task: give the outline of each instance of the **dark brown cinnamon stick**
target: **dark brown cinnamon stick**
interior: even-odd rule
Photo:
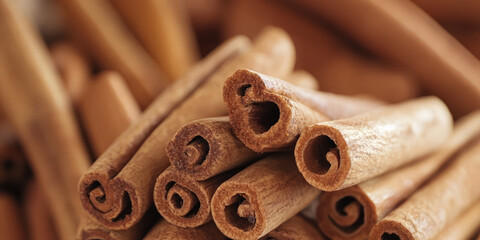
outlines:
[[[222,84],[227,76],[237,69],[243,67],[249,67],[275,75],[287,75],[293,67],[293,47],[288,37],[283,31],[271,28],[259,36],[254,45],[249,51],[224,64],[210,76],[204,84],[187,99],[180,104],[149,136],[131,159],[121,159],[106,157],[96,162],[81,179],[79,187],[84,208],[101,223],[113,229],[125,229],[137,222],[152,203],[152,195],[155,179],[162,171],[168,167],[169,163],[165,153],[165,148],[168,142],[178,128],[192,120],[207,117],[220,116],[226,114],[226,110],[222,100],[221,93]]]
[[[323,240],[324,238],[316,227],[308,220],[299,214],[294,216],[278,227],[270,232],[260,239],[264,240]]]
[[[212,219],[210,203],[213,195],[218,186],[233,175],[235,172],[229,172],[218,175],[203,181],[198,181],[186,175],[183,171],[179,171],[171,166],[159,175],[156,181],[154,191],[154,201],[158,211],[168,222],[177,226],[192,228],[200,226],[206,223]]]
[[[449,138],[441,148],[427,157],[416,162],[399,169],[351,187],[338,191],[325,193],[320,196],[320,200],[317,211],[317,216],[318,226],[324,234],[333,239],[366,239],[374,225],[396,207],[400,203],[413,193],[418,187],[430,178],[433,174],[456,154],[465,148],[466,144],[476,137],[480,136],[480,111],[476,112],[463,118],[458,122]]]
[[[274,154],[249,166],[219,186],[212,199],[212,214],[215,222],[221,231],[227,236],[234,239],[257,239],[265,235],[283,223],[306,207],[320,192],[305,182],[305,181],[295,167],[292,154]]]
[[[141,111],[138,105],[121,75],[112,71],[104,71],[94,78],[87,86],[84,93],[81,97],[78,103],[78,111],[80,116],[91,146],[96,156],[100,156],[121,133],[125,130],[135,121],[140,117]]]
[[[33,180],[27,187],[24,199],[24,212],[27,228],[28,235],[29,239],[34,240],[55,240],[59,239],[53,221],[50,209],[48,206],[48,202],[45,195],[45,191],[41,188],[37,181]]]
[[[382,220],[374,226],[370,234],[369,238],[373,240],[382,239],[431,239],[437,235],[441,230],[449,225],[459,215],[480,198],[480,188],[477,186],[480,181],[480,174],[477,173],[480,166],[480,141],[476,141],[474,145],[470,147],[463,152],[438,175],[434,178],[426,185],[414,194],[401,205],[390,213]]]
[[[387,171],[399,167],[435,150],[443,144],[451,133],[452,125],[452,118],[445,104],[439,99],[435,97],[425,97],[389,106],[350,118],[315,124],[306,128],[302,133],[295,147],[295,157],[298,168],[308,182],[319,189],[326,191],[333,191],[345,188],[375,177]]]
[[[143,220],[136,224],[132,227],[126,230],[111,230],[104,227],[93,219],[88,216],[84,215],[81,219],[80,225],[77,232],[76,237],[77,240],[125,240],[140,239],[144,235],[148,228],[151,224],[149,219]]]
[[[25,181],[27,176],[27,166],[25,156],[15,135],[13,131],[9,125],[5,123],[0,122],[0,187],[5,187],[14,189],[18,189]]]
[[[217,117],[197,120],[183,126],[175,135],[169,143],[167,147],[167,155],[173,167],[192,178],[198,180],[205,180],[209,178],[240,166],[260,157],[260,155],[245,147],[234,135],[228,117]]]
[[[0,211],[2,215],[0,218],[0,239],[5,240],[15,239],[16,240],[23,240],[27,239],[25,229],[24,223],[22,221],[21,213],[16,199],[12,196],[4,192],[0,192]]]
[[[338,1],[322,0],[301,0],[294,2],[318,15],[331,21],[344,30],[365,46],[381,56],[386,58],[411,70],[418,76],[418,80],[422,87],[430,93],[440,97],[449,107],[456,118],[480,107],[480,62],[426,13],[411,1],[405,0],[398,0],[378,1],[374,0],[358,1],[342,0]],[[458,93],[462,93],[462,97],[458,97]]]
[[[314,123],[347,117],[379,107],[383,103],[373,100],[356,98],[315,91],[297,87],[282,80],[246,69],[240,69],[227,79],[224,85],[224,100],[229,110],[230,120],[233,129],[237,137],[248,147],[257,152],[274,151],[292,148],[300,133],[304,128]]]
[[[219,240],[227,239],[218,229],[215,225],[213,221],[206,224],[202,226],[195,228],[184,228],[173,225],[164,220],[161,220],[150,230],[143,240],[162,240],[160,239],[179,240],[191,239],[202,240],[208,240],[212,239]]]
[[[473,0],[445,0],[433,2],[426,0],[414,0],[412,1],[420,7],[431,16],[441,23],[459,23],[467,25],[473,25],[479,27],[480,25],[480,20],[478,17],[480,14],[480,2]]]

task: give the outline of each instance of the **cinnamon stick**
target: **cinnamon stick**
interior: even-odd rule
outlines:
[[[298,168],[307,181],[314,186],[325,191],[333,191],[345,188],[375,177],[389,170],[395,169],[437,149],[446,141],[451,132],[452,126],[452,118],[445,104],[439,99],[435,97],[424,97],[399,104],[396,104],[350,118],[315,124],[306,128],[302,133],[295,147],[295,157]]]
[[[458,154],[473,138],[480,136],[480,110],[463,118],[457,122],[453,131],[449,138],[441,148],[426,158],[413,163],[402,168],[348,188],[338,191],[325,193],[320,196],[320,201],[317,210],[317,216],[318,226],[324,234],[333,239],[366,239],[374,225],[396,207],[400,203],[413,193],[415,190],[437,172],[439,168],[451,159],[454,154]]]
[[[79,182],[79,188],[84,208],[101,223],[112,229],[125,229],[137,222],[152,203],[152,195],[155,179],[169,164],[165,151],[166,145],[177,129],[189,121],[200,118],[225,115],[226,110],[221,97],[222,83],[231,72],[241,67],[249,67],[275,75],[284,75],[291,71],[293,63],[293,47],[287,35],[280,30],[272,28],[268,30],[257,39],[251,50],[225,63],[209,77],[203,85],[172,111],[169,115],[149,136],[131,159],[125,158],[120,159],[108,157],[109,153],[103,155],[100,159],[96,161]],[[131,138],[124,141],[132,142]],[[246,46],[244,40],[239,40]]]
[[[212,199],[212,214],[215,222],[222,233],[231,238],[236,239],[257,239],[265,235],[283,223],[306,207],[313,199],[317,197],[320,191],[307,184],[295,167],[292,154],[287,153],[285,154],[273,154],[251,165],[219,186]]]
[[[116,231],[107,229],[93,219],[85,215],[81,217],[81,222],[76,235],[76,240],[125,240],[140,239],[145,233],[150,224],[146,221],[141,221],[137,224],[130,228],[126,230],[120,230]]]
[[[324,238],[316,227],[308,220],[299,214],[294,216],[266,235],[260,239],[265,240],[323,240]]]
[[[240,69],[227,79],[224,85],[224,100],[229,110],[230,120],[233,129],[237,137],[248,147],[257,152],[277,151],[292,148],[300,133],[304,128],[314,123],[335,119],[348,117],[383,105],[380,101],[343,96],[300,88],[276,78],[245,69]]]
[[[295,85],[301,87],[314,90],[318,90],[320,87],[317,80],[316,80],[314,76],[309,73],[309,72],[301,70],[296,70],[286,77],[286,81]]]
[[[0,59],[0,86],[0,101],[17,134],[27,154],[30,165],[41,186],[45,191],[61,239],[71,239],[75,232],[79,215],[81,208],[76,189],[76,185],[81,174],[87,168],[89,161],[77,127],[66,94],[62,90],[61,82],[55,71],[53,64],[48,57],[48,52],[38,35],[26,19],[16,10],[11,2],[7,0],[0,0],[0,7]]]
[[[54,44],[50,50],[51,57],[60,75],[67,92],[73,103],[77,104],[79,100],[84,92],[87,86],[90,79],[90,68],[86,58],[82,54],[75,46],[68,42],[60,42],[55,44]]]
[[[339,1],[319,0],[302,0],[294,2],[319,15],[330,20],[365,46],[377,54],[411,70],[418,76],[418,80],[422,87],[429,93],[437,96],[444,100],[454,116],[459,117],[473,110],[480,108],[480,62],[429,16],[414,3],[408,0],[366,1],[355,1],[343,0]],[[458,93],[462,93],[462,97],[458,97]]]
[[[467,25],[471,25],[480,26],[480,20],[478,17],[480,14],[480,2],[473,0],[463,0],[459,1],[451,0],[444,0],[433,3],[427,0],[414,0],[413,2],[438,21],[442,23],[459,23]]]
[[[80,98],[78,108],[80,117],[85,128],[90,144],[93,149],[96,156],[100,156],[121,133],[125,130],[135,121],[139,118],[141,111],[123,78],[118,73],[111,71],[106,71],[99,74],[87,87],[85,92]]]
[[[222,23],[222,33],[227,36],[232,36],[236,34],[244,34],[248,36],[254,36],[265,26],[271,25],[281,27],[290,34],[296,48],[297,56],[296,67],[310,72],[318,79],[323,91],[349,95],[356,95],[361,94],[370,95],[388,102],[400,102],[414,97],[419,94],[420,88],[413,75],[371,57],[362,55],[359,51],[351,47],[348,42],[338,36],[323,22],[312,18],[312,16],[287,1],[264,0],[264,1],[245,0],[241,1],[229,1],[225,9],[227,18]]]
[[[181,1],[156,0],[140,1],[134,3],[128,0],[110,0],[114,7],[116,8],[139,39],[145,48],[160,66],[169,79],[175,80],[186,74],[189,69],[194,65],[199,56],[192,27],[187,14],[185,4]]]
[[[206,240],[215,239],[217,240],[228,239],[218,230],[213,221],[196,228],[184,228],[176,226],[167,222],[168,221],[161,220],[150,230],[143,240],[159,240],[163,239],[178,240],[191,239],[202,240]]]
[[[192,178],[196,180],[205,180],[224,172],[246,164],[261,156],[249,149],[240,142],[235,136],[230,125],[228,117],[217,117],[197,120],[184,125],[174,136],[172,140],[167,144],[166,154],[173,167]]]
[[[24,201],[24,213],[26,221],[27,231],[29,239],[34,240],[54,240],[59,239],[57,235],[57,230],[54,225],[52,217],[51,212],[48,206],[48,202],[45,195],[45,191],[39,187],[38,181],[34,180],[27,186]]]
[[[75,38],[81,43],[91,56],[105,68],[114,70],[120,73],[125,79],[141,108],[145,109],[156,96],[167,86],[168,82],[156,63],[141,46],[139,42],[133,37],[111,4],[106,0],[87,1],[79,0],[57,0],[61,7],[70,30]]]
[[[154,202],[157,209],[166,221],[177,226],[182,227],[194,228],[203,225],[212,219],[211,212],[211,200],[214,193],[218,186],[232,176],[234,172],[229,172],[218,175],[203,181],[198,181],[185,174],[184,172],[176,169],[172,165],[159,175],[156,181],[154,191]]]
[[[15,239],[16,240],[23,240],[27,239],[25,233],[24,224],[21,218],[20,210],[15,198],[7,193],[3,192],[0,192],[0,212],[2,213],[2,217],[0,219],[0,239],[5,240]]]
[[[480,228],[480,200],[477,200],[477,202],[467,208],[464,212],[445,228],[441,232],[436,235],[435,240],[460,239],[473,239],[474,235]]]
[[[478,171],[480,167],[480,141],[476,141],[474,145],[465,151],[437,176],[374,226],[370,234],[370,239],[389,239],[393,238],[398,239],[431,239],[441,231],[445,227],[449,226],[455,218],[480,198],[480,189],[478,185],[480,178]]]

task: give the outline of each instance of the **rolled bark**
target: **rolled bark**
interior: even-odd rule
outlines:
[[[155,60],[158,63],[169,79],[175,80],[183,76],[195,63],[199,57],[199,52],[197,48],[194,33],[186,11],[186,6],[182,1],[156,0],[139,1],[134,3],[128,0],[109,0],[119,12],[136,35],[147,51]]]
[[[411,162],[435,150],[446,141],[452,130],[452,118],[448,109],[442,101],[435,97],[424,97],[387,107],[349,118],[311,125],[303,131],[295,147],[295,157],[298,168],[306,180],[312,185],[324,191],[336,191],[356,184],[375,177],[389,170],[394,169]]]
[[[480,198],[477,202],[467,208],[467,210],[465,211],[447,226],[439,233],[438,233],[434,239],[435,240],[461,239],[473,239],[474,235],[480,228]]]
[[[125,79],[132,92],[142,109],[145,109],[164,88],[168,85],[168,81],[160,69],[157,63],[153,60],[129,31],[127,27],[122,21],[120,17],[111,4],[106,0],[87,1],[79,0],[57,0],[61,7],[70,30],[74,37],[81,43],[91,56],[105,68],[114,70],[120,73]]]
[[[257,39],[251,50],[223,64],[210,75],[204,84],[172,111],[165,120],[157,126],[144,142],[137,144],[142,146],[128,158],[114,158],[107,156],[115,152],[104,154],[83,176],[79,184],[79,188],[84,208],[94,217],[108,228],[115,229],[126,229],[138,221],[152,203],[152,196],[155,179],[169,164],[165,150],[167,144],[177,129],[189,121],[201,118],[226,115],[226,111],[221,95],[222,84],[226,77],[235,70],[242,67],[249,67],[275,75],[287,75],[293,67],[293,47],[287,35],[279,29],[270,28]],[[241,39],[242,46],[246,45],[245,39]],[[124,141],[132,142],[132,139],[125,138]]]
[[[324,238],[316,227],[309,220],[305,219],[302,215],[299,214],[294,216],[266,235],[260,239],[265,240],[323,240]]]
[[[267,157],[251,165],[220,185],[213,197],[211,205],[213,218],[220,231],[228,237],[235,239],[257,239],[265,235],[283,223],[306,207],[309,203],[317,197],[320,191],[309,185],[302,177],[295,167],[292,154],[288,153],[284,154],[275,154]]]
[[[229,172],[217,175],[207,180],[199,181],[188,176],[183,171],[179,171],[171,166],[159,175],[156,181],[154,191],[154,200],[156,208],[166,221],[177,226],[187,228],[193,228],[198,227],[206,223],[212,219],[211,210],[211,199],[218,186],[232,176],[235,172]]]
[[[444,165],[454,156],[466,148],[467,144],[480,135],[480,110],[463,118],[457,122],[453,131],[449,138],[441,148],[427,157],[416,162],[399,169],[351,187],[338,191],[325,193],[321,195],[317,211],[317,218],[318,226],[326,236],[332,239],[366,239],[374,225],[391,211],[429,179]]]
[[[60,42],[56,43],[51,47],[50,52],[52,59],[55,64],[58,71],[68,94],[73,103],[77,104],[79,100],[83,94],[90,80],[90,67],[85,57],[72,43],[66,42]]]
[[[229,111],[231,125],[237,137],[248,147],[257,152],[267,152],[291,149],[303,129],[314,123],[352,116],[375,108],[384,105],[378,101],[344,96],[320,92],[298,87],[276,78],[246,69],[240,69],[227,79],[224,85],[223,96]]]
[[[28,237],[32,240],[55,240],[59,239],[53,221],[50,209],[45,195],[45,191],[41,189],[37,181],[35,180],[27,185],[24,201],[24,206],[23,208],[26,222]]]
[[[20,211],[20,210],[15,198],[7,193],[0,193],[0,212],[2,213],[2,217],[0,219],[0,239],[5,240],[13,239],[18,240],[26,240],[27,238],[25,234],[25,228]]]
[[[121,133],[125,130],[135,121],[140,117],[141,111],[123,78],[118,73],[111,71],[106,71],[99,74],[87,87],[85,92],[79,101],[78,107],[78,111],[90,143],[96,157],[100,156]]]
[[[475,144],[464,151],[438,175],[434,178],[426,185],[414,194],[374,226],[370,234],[370,239],[387,239],[392,238],[404,240],[405,239],[431,239],[437,235],[441,230],[451,224],[454,219],[480,198],[480,188],[477,186],[480,181],[480,174],[477,173],[480,166],[480,141],[476,141]]]
[[[223,21],[221,29],[224,36],[233,36],[240,33],[249,36],[255,36],[263,27],[272,25],[283,28],[291,37],[297,52],[296,68],[307,70],[315,76],[322,87],[322,91],[348,95],[370,95],[388,102],[401,102],[417,96],[420,92],[420,87],[413,75],[381,60],[366,56],[356,49],[350,46],[351,44],[329,28],[325,22],[312,18],[311,14],[286,1],[265,0],[261,1],[250,0],[232,1],[227,3],[224,11],[227,18]]]
[[[197,120],[184,125],[174,136],[168,144],[166,151],[167,156],[172,166],[183,173],[196,180],[205,180],[224,172],[246,164],[256,159],[260,158],[260,155],[254,152],[245,146],[236,138],[230,125],[228,117],[218,117]]]
[[[48,56],[48,52],[37,33],[22,15],[14,9],[11,2],[7,0],[1,0],[0,5],[0,63],[0,101],[18,136],[26,153],[31,167],[40,184],[45,191],[52,214],[61,239],[70,239],[75,233],[81,208],[76,189],[77,182],[83,171],[87,169],[89,161],[68,100],[52,63]]]
[[[206,224],[202,226],[195,228],[184,228],[173,225],[164,220],[161,220],[155,225],[143,239],[144,240],[159,240],[163,239],[176,240],[192,239],[201,240],[208,240],[213,239],[218,240],[227,239],[218,229],[215,225],[213,221]]]
[[[302,0],[295,3],[316,14],[331,21],[375,53],[409,69],[418,76],[418,81],[426,91],[439,97],[445,102],[455,117],[460,117],[480,107],[480,62],[470,53],[442,27],[411,1],[405,0],[394,0],[380,1],[376,0],[358,1],[343,0],[339,1],[321,0]],[[462,93],[462,97],[458,97],[458,93]]]

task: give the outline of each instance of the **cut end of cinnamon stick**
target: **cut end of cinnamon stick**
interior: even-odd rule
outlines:
[[[377,214],[375,208],[375,206],[360,188],[354,186],[352,187],[333,192],[325,193],[320,196],[317,212],[317,220],[318,226],[325,235],[332,239],[367,239],[371,229],[377,221]]]
[[[255,192],[249,188],[248,184],[244,183],[226,182],[218,188],[212,200],[212,212],[216,223],[219,228],[225,235],[234,239],[251,239],[256,236],[261,236],[265,229],[266,223],[261,211],[260,210],[261,206],[257,200]]]
[[[158,211],[167,221],[177,226],[193,228],[201,225],[211,220],[210,207],[210,202],[211,196],[204,186],[201,182],[200,183],[180,172],[171,166],[156,178],[157,179],[154,190],[154,201]]]
[[[228,117],[219,117],[215,118],[207,118],[194,121],[183,126],[175,135],[169,143],[167,147],[167,155],[172,165],[180,171],[184,172],[196,180],[204,180],[242,165],[258,157],[258,155],[243,145],[234,135],[230,125]]]
[[[416,238],[400,223],[395,221],[393,221],[384,220],[375,225],[370,234],[370,235],[369,239],[376,240],[412,240]]]
[[[334,128],[328,126],[314,125],[305,129],[297,142],[295,149],[295,158],[299,169],[308,183],[317,188],[327,191],[334,191],[343,184],[350,168],[350,159],[346,151],[348,147],[341,133]]]

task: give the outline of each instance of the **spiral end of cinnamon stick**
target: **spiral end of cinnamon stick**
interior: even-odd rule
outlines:
[[[253,191],[252,191],[245,185],[233,183],[225,183],[220,186],[215,193],[212,199],[212,214],[215,222],[222,233],[230,238],[237,239],[258,239],[264,232],[266,225],[262,212],[262,206],[260,206]]]
[[[94,218],[108,228],[114,230],[124,230],[130,228],[141,219],[142,214],[137,206],[139,206],[139,201],[136,197],[135,190],[126,183],[113,179],[109,179],[106,175],[91,173],[87,173],[79,180],[79,188],[80,196],[83,208]]]
[[[350,168],[350,159],[347,150],[347,146],[341,133],[335,129],[326,125],[313,125],[304,129],[295,147],[295,158],[297,165],[305,180],[313,186],[324,191],[333,191],[341,189]]]
[[[378,222],[373,228],[370,234],[369,239],[376,240],[411,240],[415,239],[415,238],[409,230],[399,222],[387,220],[383,220],[379,222]]]
[[[374,205],[359,187],[355,186],[334,192],[325,193],[320,196],[317,212],[317,220],[318,226],[326,236],[332,239],[367,239],[371,229],[377,221],[377,216]]]
[[[165,219],[167,221],[177,226],[190,228],[197,227],[207,222],[211,219],[210,210],[210,196],[207,190],[203,187],[201,183],[190,178],[179,172],[171,166],[157,178],[154,190],[154,199],[155,205],[158,211]]]
[[[223,93],[225,102],[229,110],[230,122],[237,137],[249,148],[257,152],[267,152],[281,150],[290,147],[296,139],[297,136],[291,134],[291,125],[292,111],[289,104],[291,102],[284,96],[267,91],[265,84],[264,79],[270,77],[245,69],[240,69],[227,79],[225,83]]]

